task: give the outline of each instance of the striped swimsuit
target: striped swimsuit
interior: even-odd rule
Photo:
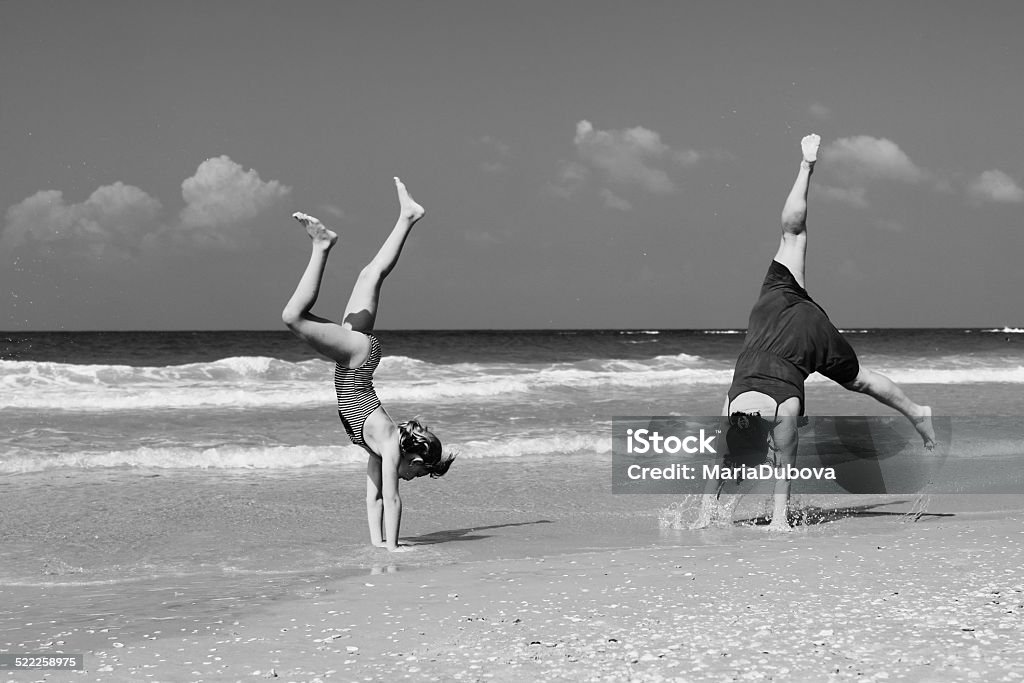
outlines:
[[[336,365],[334,376],[339,415],[344,427],[352,442],[357,445],[366,446],[363,436],[363,427],[366,420],[381,404],[374,391],[372,378],[381,358],[381,346],[376,337],[371,334],[367,334],[371,348],[366,359],[358,368],[347,368],[340,364]]]

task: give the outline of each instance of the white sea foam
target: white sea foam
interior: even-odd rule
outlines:
[[[362,448],[354,446],[328,446],[312,447],[275,446],[271,447],[227,447],[209,448],[165,447],[155,448],[145,447],[128,450],[101,452],[75,452],[52,456],[23,456],[0,460],[0,473],[24,473],[55,469],[146,468],[171,469],[291,469],[320,465],[365,463],[366,453]]]
[[[1017,328],[1005,327],[1001,329],[996,328],[983,330],[985,332],[993,333],[1014,334],[1024,334],[1024,328]]]
[[[0,474],[30,473],[51,470],[123,468],[140,469],[291,470],[316,466],[362,467],[366,461],[366,453],[360,446],[226,446],[211,448],[185,447],[151,447],[101,452],[75,452],[56,455],[26,455],[0,459]],[[503,438],[447,444],[446,449],[458,452],[461,459],[487,459],[587,453],[603,454],[611,452],[610,434],[603,431],[590,434]]]
[[[19,361],[0,361],[0,407],[73,411],[102,411],[212,408],[295,407],[329,405],[336,400],[331,382],[332,364],[322,360],[290,362],[264,357],[234,357],[212,362],[160,367],[138,367],[122,365],[81,365]],[[437,364],[400,356],[384,358],[374,382],[383,402],[506,400],[512,395],[559,396],[569,391],[606,387],[623,390],[702,385],[727,385],[732,379],[732,364],[685,354],[673,354],[644,359],[592,359],[561,363],[479,363]],[[871,363],[897,382],[925,384],[1024,383],[1024,368],[1009,358],[980,361],[968,355],[908,360],[908,366],[890,366],[886,363]],[[812,376],[809,381],[825,381],[822,377]]]
[[[458,458],[515,458],[556,454],[566,455],[583,453],[606,454],[611,452],[612,446],[609,429],[593,434],[564,435],[540,437],[521,437],[485,440],[476,440],[452,444],[451,449],[459,453]]]

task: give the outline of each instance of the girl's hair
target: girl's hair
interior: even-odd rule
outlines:
[[[768,440],[773,426],[758,413],[733,412],[729,418],[729,428],[726,434],[726,442],[730,451],[724,462],[728,467],[757,466],[767,461],[770,447]]]
[[[442,476],[447,472],[455,458],[456,454],[450,452],[447,456],[443,455],[442,443],[428,428],[417,419],[413,419],[399,424],[401,452],[421,458],[426,470],[433,479]]]

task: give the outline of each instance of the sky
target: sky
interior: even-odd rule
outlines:
[[[742,328],[779,239],[779,213],[799,166],[801,136],[817,131],[823,143],[809,198],[807,288],[839,327],[1016,327],[1024,325],[1024,82],[1024,2],[681,2],[522,1],[342,2],[231,0],[208,2],[0,0],[0,330],[283,329],[279,317],[309,257],[308,239],[291,212],[315,214],[340,234],[314,313],[338,319],[356,275],[388,234],[398,213],[391,176],[399,175],[427,210],[383,290],[377,325],[380,329],[565,328]]]

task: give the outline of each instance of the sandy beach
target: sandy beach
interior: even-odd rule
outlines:
[[[203,628],[153,629],[134,640],[110,641],[99,631],[86,636],[93,644],[83,672],[8,672],[6,680],[184,681],[477,680],[512,681],[553,680],[724,680],[825,681],[832,680],[1019,681],[1024,661],[1019,645],[1024,638],[1023,513],[987,512],[984,497],[975,497],[969,509],[949,495],[931,504],[930,513],[914,524],[897,512],[861,511],[778,536],[752,525],[697,532],[667,530],[659,546],[519,558],[481,560],[428,569],[407,569],[401,555],[388,556],[367,574],[305,586]],[[701,545],[672,544],[672,537],[700,536]]]

